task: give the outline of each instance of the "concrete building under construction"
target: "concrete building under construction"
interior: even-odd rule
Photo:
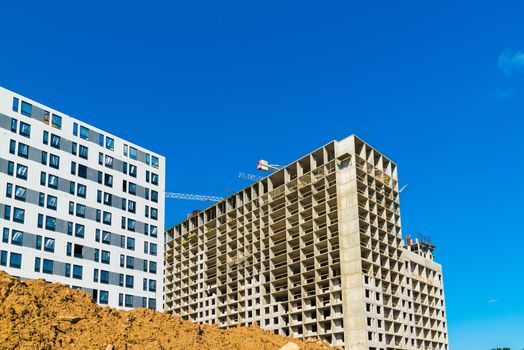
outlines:
[[[442,350],[448,347],[443,285],[441,266],[433,261],[433,247],[428,240],[402,240],[397,165],[354,135],[341,141],[333,141],[214,205],[193,215],[166,232],[165,263],[164,310],[195,322],[213,323],[222,328],[257,323],[263,328],[279,334],[299,338],[318,337],[345,349],[367,350],[420,349]]]

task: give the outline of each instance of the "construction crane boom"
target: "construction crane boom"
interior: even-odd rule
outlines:
[[[189,194],[178,193],[170,192],[166,192],[165,195],[166,198],[174,199],[191,200],[206,201],[215,202],[219,202],[223,200],[224,198],[216,196],[201,195]]]
[[[264,177],[256,175],[242,172],[239,172],[239,176],[237,177],[244,179],[256,182],[261,180]]]

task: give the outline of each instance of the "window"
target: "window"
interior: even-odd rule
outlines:
[[[78,184],[77,187],[77,194],[79,197],[86,198],[86,186],[82,184]]]
[[[12,230],[11,237],[11,244],[17,245],[21,246],[23,242],[23,232],[14,230]]]
[[[55,231],[56,229],[56,218],[50,216],[46,216],[46,229],[48,230]]]
[[[124,286],[124,276],[123,274],[119,274],[119,286]]]
[[[128,192],[133,195],[136,195],[136,189],[137,187],[135,183],[129,182],[129,187]]]
[[[28,158],[29,152],[29,146],[25,144],[19,142],[18,145],[18,156],[25,158]]]
[[[76,206],[76,216],[79,217],[85,217],[86,207],[87,206],[77,203]]]
[[[156,274],[157,270],[157,263],[153,261],[150,261],[149,264],[149,272],[155,274]]]
[[[125,298],[125,306],[128,307],[132,307],[133,305],[133,296],[131,295],[127,295],[126,293]]]
[[[13,185],[11,183],[7,183],[6,186],[6,196],[7,198],[11,198],[12,197]]]
[[[112,150],[114,150],[114,139],[110,138],[111,137],[106,137],[106,148]]]
[[[123,197],[121,203],[121,208],[122,210],[126,210],[127,206],[127,200],[124,198]]]
[[[85,230],[85,226],[81,224],[76,223],[75,226],[75,236],[77,237],[84,238]]]
[[[70,171],[72,175],[76,175],[76,169],[77,165],[76,162],[72,161],[71,162]]]
[[[99,270],[95,268],[94,270],[93,277],[93,282],[98,282],[98,280]]]
[[[77,265],[73,265],[73,278],[76,279],[82,279],[83,271],[83,270],[82,266]]]
[[[9,153],[11,154],[15,154],[16,146],[16,141],[14,140],[10,140]]]
[[[66,246],[66,254],[67,256],[71,256],[72,254],[72,243],[70,243],[68,242]]]
[[[25,217],[25,210],[20,208],[16,208],[16,206],[13,211],[13,221],[20,223],[24,223]]]
[[[112,187],[113,185],[113,176],[108,174],[105,174],[104,180],[104,184],[109,187]]]
[[[13,97],[12,108],[12,109],[14,112],[18,112],[19,108],[19,99],[15,97]]]
[[[129,168],[129,175],[136,178],[137,176],[137,167],[134,165],[130,165]]]
[[[87,140],[89,140],[89,129],[83,126],[80,126],[80,138]]]
[[[130,147],[129,157],[136,160],[137,158],[137,149],[133,147]]]
[[[96,210],[95,219],[97,222],[101,222],[101,210],[97,209]]]
[[[123,236],[120,236],[120,246],[121,248],[125,248],[125,236],[121,235]]]
[[[149,218],[149,206],[146,205],[145,208],[145,217],[148,218]]]
[[[70,182],[70,194],[74,195],[75,193],[75,182],[71,181]]]
[[[103,153],[99,152],[98,161],[99,165],[103,165]]]
[[[53,114],[52,115],[52,126],[58,129],[61,129],[62,125],[62,118],[60,116]]]
[[[80,164],[78,166],[78,176],[83,178],[87,179],[87,166]]]
[[[105,158],[105,166],[109,168],[113,168],[113,161],[114,161],[113,157],[106,155]]]
[[[119,293],[119,299],[118,304],[119,306],[123,306],[123,294],[121,293]]]
[[[35,261],[34,270],[36,272],[40,272],[41,259],[39,257],[35,257]]]
[[[124,156],[128,156],[128,145],[124,145],[123,152]]]
[[[16,177],[25,180],[27,180],[27,176],[28,170],[27,166],[21,164],[17,164],[17,173]]]
[[[9,173],[7,174],[12,176],[14,172],[14,163],[12,161],[8,161],[8,169],[7,172]]]
[[[156,292],[156,281],[150,279],[149,282],[149,291],[154,292]]]
[[[108,304],[108,291],[106,291],[100,290],[100,292],[99,303],[104,305]]]
[[[149,303],[148,308],[151,309],[156,309],[156,299],[152,298],[149,298],[148,301]]]
[[[127,249],[132,250],[134,251],[135,249],[135,239],[130,237],[127,237]]]
[[[125,174],[127,174],[128,164],[127,162],[122,162],[122,172]]]
[[[106,231],[103,231],[102,234],[102,243],[109,244],[110,244],[111,240],[111,233]]]
[[[35,248],[39,250],[43,249],[42,248],[42,236],[38,235],[36,237],[35,244]]]
[[[104,204],[107,205],[111,206],[112,204],[112,195],[110,193],[104,192]]]
[[[79,155],[81,158],[88,159],[88,147],[81,145],[80,144],[79,151]]]
[[[43,144],[46,144],[47,145],[49,141],[49,133],[47,131],[43,131]]]
[[[44,250],[48,252],[54,252],[55,248],[55,240],[51,238],[47,238],[47,236],[44,240]]]
[[[73,224],[72,222],[68,222],[67,225],[67,234],[71,236],[73,235]]]
[[[41,172],[40,177],[40,184],[43,186],[47,185],[46,184],[46,178],[47,176],[45,172]]]
[[[65,274],[64,272],[65,277],[70,277],[71,275],[71,265],[70,263],[66,263],[65,266]]]
[[[102,201],[102,192],[101,190],[97,190],[97,203],[101,203]]]
[[[136,211],[136,202],[134,201],[129,200],[128,203],[128,211],[132,213],[135,213]]]
[[[41,153],[41,164],[46,165],[47,165],[47,152],[43,151]]]
[[[48,179],[48,185],[50,188],[57,189],[58,187],[58,177],[54,175],[49,174]]]
[[[154,208],[151,208],[151,219],[157,220],[158,218],[158,209]]]
[[[150,165],[150,158],[151,158],[150,154],[146,154],[146,165]]]
[[[120,267],[124,267],[125,256],[121,254],[120,257]]]
[[[11,216],[11,206],[7,205],[5,205],[4,208],[4,219],[6,220],[10,220]]]
[[[94,249],[94,260],[95,262],[99,262],[99,249]]]
[[[20,122],[20,127],[19,134],[22,136],[26,137],[30,137],[30,134],[31,128],[29,124],[22,122]]]
[[[134,257],[131,256],[127,256],[126,259],[126,267],[129,268],[134,269]]]
[[[50,195],[48,195],[47,198],[47,208],[53,210],[57,210],[57,197]]]
[[[71,153],[74,155],[78,154],[77,153],[77,143],[73,142],[72,141],[71,148]]]
[[[44,219],[43,214],[38,214],[37,223],[37,227],[39,228],[43,228],[43,223]]]
[[[154,168],[158,168],[159,166],[159,161],[158,157],[152,156],[152,165]]]
[[[110,264],[110,252],[108,251],[102,250],[101,261],[101,262],[106,264]]]
[[[43,265],[42,272],[48,274],[53,274],[54,265],[54,261],[53,260],[43,259]]]
[[[148,285],[147,280],[148,282],[147,278],[143,278],[143,290],[146,291],[147,291],[147,283]]]
[[[155,237],[156,239],[157,235],[158,229],[156,226],[151,225],[151,230],[150,235],[151,237]]]
[[[155,185],[158,185],[159,179],[158,174],[152,173],[151,176],[151,183]]]
[[[16,186],[15,189],[15,199],[22,201],[25,201],[26,199],[26,188],[20,186]]]
[[[21,262],[22,258],[21,254],[11,252],[10,255],[10,264],[9,266],[13,268],[21,268]]]
[[[73,134],[74,136],[78,136],[78,125],[77,123],[73,123]]]
[[[109,212],[105,212],[104,210],[103,217],[103,223],[109,225],[111,225],[112,218],[112,214]]]
[[[51,146],[55,148],[60,149],[60,144],[61,140],[60,136],[53,134],[51,134]]]
[[[130,231],[135,231],[135,223],[136,223],[134,219],[128,219],[127,222],[127,229]]]
[[[4,243],[8,243],[9,241],[9,230],[8,228],[4,228],[3,231],[2,242]]]
[[[3,251],[3,249],[0,253],[0,265],[2,266],[6,266],[7,264],[7,251]]]
[[[104,270],[101,270],[100,277],[100,282],[106,284],[110,283],[109,282],[109,272]]]
[[[49,159],[49,166],[56,169],[59,169],[59,156],[52,154],[50,154]]]
[[[16,133],[17,129],[17,119],[13,118],[11,120],[11,131]]]
[[[157,245],[154,243],[150,243],[150,254],[156,256],[157,254]]]
[[[153,191],[152,189],[151,194],[151,200],[156,203],[158,202],[158,193],[157,191]]]
[[[148,243],[146,240],[144,243],[144,253],[147,254],[148,252]]]
[[[103,134],[99,134],[99,145],[103,147],[104,145],[104,136]]]
[[[26,116],[27,116],[31,117],[32,107],[32,105],[24,101],[22,101],[21,113]]]
[[[128,275],[126,275],[126,287],[129,288],[134,288],[134,276]]]

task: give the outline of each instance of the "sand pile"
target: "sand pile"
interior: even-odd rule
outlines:
[[[174,349],[187,350],[191,349],[228,350],[277,350],[291,340],[265,331],[256,326],[234,328],[227,330],[220,330],[214,326],[194,324],[166,314],[144,309],[121,311],[107,307],[100,307],[92,302],[89,293],[73,290],[60,284],[50,284],[41,280],[21,282],[0,270],[0,349],[56,349],[60,348],[75,349]],[[329,349],[319,342],[306,343],[293,340],[303,350]]]

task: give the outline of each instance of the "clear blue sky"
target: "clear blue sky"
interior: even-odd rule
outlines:
[[[489,349],[494,346],[524,347],[524,201],[523,123],[524,101],[524,5],[522,1],[295,1],[241,1],[235,2],[169,1],[162,2],[110,1],[47,1],[3,1],[0,25],[0,84],[165,155],[168,160],[167,187],[170,191],[225,195],[228,188],[235,190],[249,184],[237,178],[238,171],[256,172],[254,163],[261,158],[285,164],[329,141],[355,133],[398,162],[401,184],[409,183],[401,202],[404,233],[420,233],[430,236],[438,247],[436,257],[444,266],[451,350]],[[168,201],[166,226],[175,224],[189,212],[206,204],[199,202]]]

